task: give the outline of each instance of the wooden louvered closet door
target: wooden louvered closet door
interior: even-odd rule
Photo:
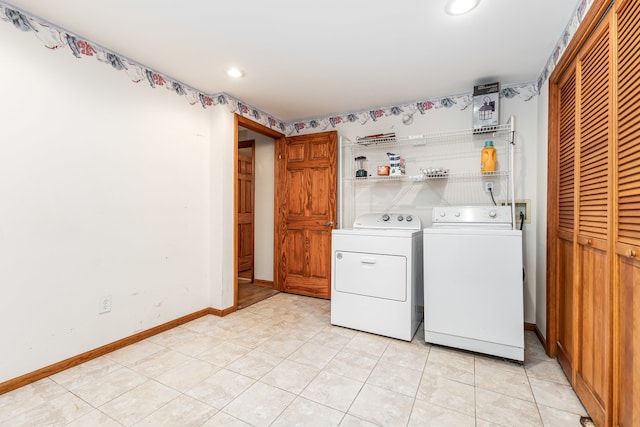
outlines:
[[[640,47],[640,1],[621,1],[616,8],[617,30],[617,86],[618,92],[616,161],[617,167],[615,197],[616,226],[615,247],[615,264],[619,288],[619,308],[618,339],[614,345],[618,350],[617,385],[616,390],[618,402],[614,424],[625,427],[640,426]]]
[[[605,425],[609,417],[612,353],[611,269],[609,256],[610,238],[611,143],[611,63],[610,59],[611,45],[608,21],[603,21],[586,45],[577,65],[579,79],[578,116],[577,172],[576,183],[577,196],[576,201],[577,222],[575,275],[578,279],[578,310],[577,359],[574,388],[597,425]]]
[[[557,166],[560,172],[558,179],[558,223],[555,235],[557,250],[559,315],[558,316],[558,359],[568,378],[572,378],[572,370],[575,340],[574,333],[574,314],[576,286],[574,286],[574,259],[573,250],[574,246],[575,202],[575,169],[574,164],[576,132],[575,128],[576,118],[576,84],[575,67],[566,73],[560,84],[559,97],[559,108],[560,112],[558,162]]]

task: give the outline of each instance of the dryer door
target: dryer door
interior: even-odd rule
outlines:
[[[405,256],[342,251],[334,251],[334,283],[335,287],[334,291],[398,301],[407,301],[407,260]]]

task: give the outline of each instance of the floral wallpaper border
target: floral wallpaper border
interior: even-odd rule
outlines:
[[[192,105],[198,104],[205,108],[220,105],[226,105],[231,112],[238,113],[264,125],[284,133],[287,125],[282,121],[225,93],[207,94],[172,78],[167,75],[152,69],[94,43],[80,36],[60,28],[48,22],[30,15],[19,9],[4,3],[0,2],[0,19],[12,24],[18,29],[25,32],[31,32],[49,49],[55,49],[68,48],[76,58],[93,57],[99,61],[110,65],[118,71],[124,71],[134,83],[147,82],[151,88],[157,88],[164,87],[183,97]]]
[[[114,69],[125,72],[134,83],[147,82],[151,88],[164,87],[183,97],[192,105],[199,104],[204,108],[220,105],[226,106],[230,112],[240,114],[254,121],[288,135],[297,134],[304,130],[313,129],[319,131],[333,129],[343,124],[356,123],[365,124],[370,120],[375,121],[391,116],[402,116],[403,121],[410,121],[415,113],[426,114],[429,110],[443,108],[458,108],[463,111],[472,104],[472,93],[430,99],[404,104],[370,109],[296,122],[286,123],[271,115],[225,93],[207,94],[94,43],[0,1],[0,19],[12,24],[18,29],[25,32],[31,31],[49,49],[69,48],[75,58],[94,57],[99,61],[111,65]],[[508,99],[518,97],[528,101],[539,94],[539,90],[552,72],[585,15],[594,0],[582,0],[547,62],[537,82],[529,82],[506,86],[501,89],[500,96]]]
[[[557,43],[551,54],[551,55],[538,79],[537,87],[539,91],[547,80],[558,63],[560,58],[566,49],[571,39],[572,39],[580,24],[583,20],[587,12],[592,5],[594,0],[581,0],[579,3],[577,8],[566,27],[560,39]]]
[[[343,123],[356,123],[364,124],[370,121],[375,122],[388,116],[402,116],[403,122],[410,123],[414,114],[418,113],[424,115],[430,110],[444,108],[457,108],[462,111],[467,109],[473,102],[472,92],[465,94],[436,98],[405,104],[376,108],[304,121],[287,124],[287,135],[299,133],[303,130],[312,128],[318,131],[330,130]],[[519,97],[528,102],[539,93],[535,82],[528,82],[505,87],[500,90],[500,97],[509,98]]]

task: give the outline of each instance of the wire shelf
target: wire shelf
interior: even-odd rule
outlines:
[[[463,173],[448,173],[443,175],[431,176],[426,174],[416,175],[386,176],[353,177],[344,179],[348,181],[367,182],[380,182],[403,181],[407,181],[420,182],[434,180],[459,180],[485,178],[509,176],[509,171],[496,171],[494,172],[485,172],[471,173],[467,172]]]
[[[428,207],[438,204],[477,204],[490,203],[489,197],[509,201],[514,199],[513,153],[515,146],[515,117],[511,116],[506,124],[488,127],[429,133],[399,137],[395,132],[359,137],[354,141],[345,138],[341,139],[341,171],[339,182],[342,194],[349,203],[349,215],[352,220],[358,211],[376,209],[387,210],[399,206],[406,210],[414,209],[428,211]],[[496,154],[497,171],[484,173],[480,171],[482,150],[488,140],[493,140]],[[404,175],[379,176],[376,172],[379,168],[390,165],[391,160],[400,157],[400,167]],[[371,176],[355,177],[364,170],[370,172]],[[358,158],[366,163],[357,164]]]
[[[496,139],[503,139],[511,142],[512,125],[508,124],[501,125],[472,129],[467,129],[406,136],[398,136],[375,138],[364,137],[356,139],[356,141],[345,141],[344,146],[377,146],[381,145],[396,146],[402,146],[413,145],[417,146],[424,145],[434,141],[443,142],[453,142],[480,136],[485,137],[489,134]]]

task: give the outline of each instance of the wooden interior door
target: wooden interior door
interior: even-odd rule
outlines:
[[[579,115],[577,157],[578,161],[577,200],[578,223],[576,240],[577,246],[575,273],[578,285],[578,354],[574,387],[585,407],[597,425],[608,425],[610,418],[612,371],[612,302],[610,251],[611,240],[611,206],[612,144],[611,117],[612,113],[611,78],[611,44],[609,20],[604,20],[585,46],[578,63],[579,87]]]
[[[237,195],[238,199],[237,204],[238,209],[237,216],[237,227],[238,245],[237,254],[238,272],[242,272],[251,270],[251,280],[253,283],[254,249],[254,174],[254,163],[255,145],[254,141],[244,141],[238,143],[238,149],[250,149],[252,155],[245,155],[238,153],[238,165],[237,174],[238,180]]]
[[[618,350],[616,384],[617,406],[614,424],[624,427],[640,426],[640,141],[640,49],[638,48],[640,35],[640,2],[628,0],[616,4],[617,32],[617,132],[616,162],[617,168],[616,181],[616,229],[615,262],[619,289],[618,332],[614,347]]]
[[[330,298],[331,282],[331,234],[336,222],[337,198],[337,133],[333,131],[302,136],[280,139],[278,143],[278,216],[278,276],[277,280],[279,289],[286,292],[323,298]]]
[[[557,302],[558,310],[557,341],[558,359],[567,377],[573,382],[573,369],[576,340],[574,334],[576,317],[575,304],[577,297],[577,287],[574,282],[574,249],[575,205],[575,182],[576,116],[576,78],[575,67],[566,73],[560,85],[558,105],[560,116],[558,128],[558,147],[556,156],[557,160],[556,167],[559,171],[556,190],[557,198],[557,221],[554,225],[555,231],[549,237],[556,239],[557,273],[556,281],[558,288]]]

